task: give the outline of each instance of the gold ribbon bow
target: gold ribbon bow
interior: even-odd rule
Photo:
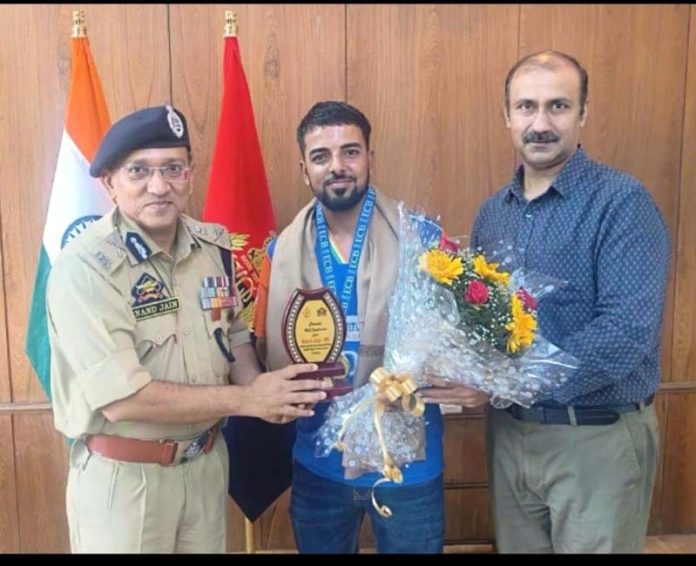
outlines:
[[[394,463],[387,449],[381,424],[381,417],[390,404],[401,398],[401,406],[404,411],[415,416],[420,416],[424,413],[425,405],[421,398],[416,395],[417,386],[415,381],[409,374],[393,374],[381,367],[374,370],[370,376],[370,382],[376,386],[377,390],[376,395],[362,401],[353,411],[349,418],[344,422],[338,437],[337,449],[342,451],[345,447],[342,441],[347,426],[351,419],[361,412],[374,400],[375,402],[374,421],[384,462],[383,477],[379,479],[373,484],[371,497],[373,505],[380,515],[386,518],[392,516],[392,511],[385,505],[378,504],[375,498],[374,491],[378,485],[391,481],[398,484],[403,481],[403,476],[401,471]]]

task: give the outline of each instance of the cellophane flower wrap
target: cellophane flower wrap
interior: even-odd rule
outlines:
[[[389,320],[385,347],[384,370],[398,381],[408,376],[416,388],[427,387],[426,374],[435,375],[454,383],[461,383],[489,393],[493,406],[502,407],[515,403],[527,407],[566,381],[577,366],[577,360],[539,335],[536,313],[537,300],[565,283],[520,269],[502,270],[515,267],[511,255],[503,244],[492,258],[442,237],[439,228],[426,216],[409,210],[400,202],[399,263],[397,283],[389,304]],[[342,450],[346,478],[354,478],[366,472],[377,471],[398,477],[389,466],[399,467],[425,456],[423,416],[408,409],[416,405],[417,393],[404,394],[385,410],[380,408],[381,390],[371,377],[371,382],[357,390],[334,400],[317,435],[316,455],[327,455],[334,447]]]

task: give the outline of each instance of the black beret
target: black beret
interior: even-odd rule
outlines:
[[[168,105],[142,109],[124,117],[112,125],[105,135],[97,151],[89,170],[91,177],[99,177],[105,169],[109,169],[135,150],[149,148],[190,147],[188,131],[185,117],[182,113]]]

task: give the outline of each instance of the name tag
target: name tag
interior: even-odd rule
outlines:
[[[151,318],[176,311],[180,308],[178,297],[173,297],[160,300],[155,302],[151,302],[141,306],[135,306],[131,307],[137,321]]]

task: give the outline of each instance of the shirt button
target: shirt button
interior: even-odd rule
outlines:
[[[532,218],[532,214],[529,212],[528,211],[525,215],[525,218],[530,219]]]
[[[157,335],[156,335],[155,339],[158,344],[161,344],[163,340],[163,336],[159,334]]]
[[[191,334],[191,329],[189,327],[185,327],[183,330],[184,335],[188,336],[189,335]]]

